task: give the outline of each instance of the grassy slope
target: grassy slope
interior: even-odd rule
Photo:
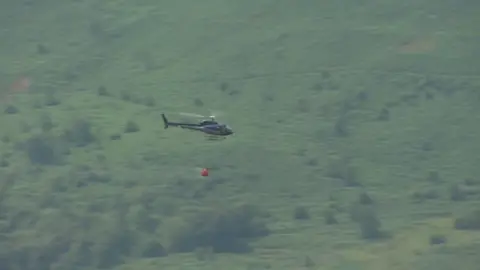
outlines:
[[[83,1],[71,2],[50,0],[29,8],[17,2],[9,5],[9,15],[0,18],[9,30],[2,33],[0,75],[4,89],[17,75],[26,74],[34,79],[31,95],[16,95],[14,102],[21,114],[0,116],[1,134],[24,140],[37,131],[39,113],[49,113],[59,131],[75,118],[86,117],[93,122],[102,144],[74,150],[70,164],[87,164],[111,171],[115,180],[109,186],[101,184],[54,195],[50,188],[56,176],[67,181],[68,166],[48,168],[33,177],[23,153],[13,152],[8,170],[15,170],[23,176],[9,192],[8,207],[37,214],[38,224],[25,226],[12,238],[16,245],[37,240],[30,236],[33,230],[48,235],[53,223],[61,229],[64,211],[86,212],[89,204],[111,205],[121,196],[134,209],[146,193],[157,197],[159,207],[167,202],[175,205],[178,217],[212,205],[250,201],[259,204],[273,215],[270,225],[275,234],[256,243],[257,251],[249,256],[218,255],[212,263],[198,262],[194,255],[175,255],[156,260],[132,260],[120,269],[261,269],[269,264],[274,269],[300,269],[306,254],[315,259],[318,269],[432,269],[437,255],[443,252],[462,262],[476,265],[456,252],[479,240],[475,234],[453,231],[449,214],[459,214],[479,203],[474,200],[453,203],[448,200],[448,185],[480,174],[476,159],[479,150],[478,138],[480,67],[475,57],[479,54],[475,17],[479,8],[477,4],[448,1],[368,1],[348,3],[337,1],[260,1],[246,5],[239,1],[185,1],[181,3],[150,1]],[[333,159],[351,157],[364,187],[378,201],[377,210],[384,226],[395,237],[380,243],[366,243],[358,238],[357,226],[350,221],[347,214],[339,214],[340,225],[325,226],[321,214],[332,196],[344,209],[356,200],[359,188],[346,188],[324,175]],[[202,99],[206,107],[225,112],[225,118],[239,132],[236,136],[220,143],[205,142],[200,135],[174,130],[164,131],[159,123],[159,112],[192,111],[194,98]],[[199,166],[221,167],[212,177],[226,177],[229,181],[199,200],[190,196],[201,186],[193,168]],[[120,141],[108,141],[108,135],[122,130],[125,121],[131,119],[140,124],[141,132],[127,135]],[[408,100],[408,95],[419,92],[419,86],[427,80],[444,86],[445,90],[426,89],[436,96],[432,101],[421,97]],[[411,192],[436,189],[441,197],[419,205],[412,202]],[[31,104],[51,91],[61,102],[60,106],[36,109]],[[298,205],[308,205],[313,216],[309,222],[292,221],[292,209]],[[446,248],[441,250],[428,246],[428,236],[433,231],[445,234],[449,240]],[[156,98],[155,108],[123,101],[118,97],[127,92],[137,99]],[[332,132],[342,114],[349,134],[339,138]],[[429,171],[438,171],[444,181],[440,186],[424,181]],[[166,218],[157,233],[159,238],[165,237],[176,218]],[[36,206],[46,197],[52,197],[62,211]],[[379,111],[390,103],[390,121],[375,121]],[[52,50],[49,55],[36,55],[36,43],[44,43]],[[116,97],[98,97],[95,90],[102,84]],[[171,187],[179,178],[191,181],[183,189]],[[0,145],[3,153],[13,151],[12,143]],[[368,95],[366,102],[355,99],[360,91]],[[218,86],[224,81],[230,88],[223,93]],[[25,123],[35,128],[28,133],[21,130]],[[430,151],[421,150],[426,141],[434,148]],[[104,164],[97,162],[98,154],[106,157]]]

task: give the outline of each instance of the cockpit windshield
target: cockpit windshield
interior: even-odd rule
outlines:
[[[231,134],[233,133],[233,130],[227,125],[225,125],[224,128],[224,130]]]

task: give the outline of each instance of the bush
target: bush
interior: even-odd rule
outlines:
[[[437,183],[441,182],[441,178],[438,172],[434,171],[430,171],[428,174],[427,179],[427,181],[433,183]]]
[[[126,133],[131,133],[138,132],[140,129],[137,123],[131,120],[127,122],[125,126],[124,131]]]
[[[109,96],[109,94],[106,87],[102,85],[98,87],[97,90],[97,95],[100,96]]]
[[[43,114],[40,119],[40,125],[43,132],[48,132],[53,129],[55,125],[54,124],[51,118],[48,114]]]
[[[110,140],[120,140],[122,137],[122,135],[118,133],[116,133],[111,135],[110,136]]]
[[[386,121],[390,120],[390,111],[386,108],[382,108],[379,113],[377,117],[377,120],[382,121]]]
[[[193,104],[197,107],[203,107],[204,105],[203,101],[199,98],[195,98],[193,102]]]
[[[458,230],[480,230],[480,210],[476,210],[476,211],[471,212],[463,216],[456,218],[454,222],[454,228]]]
[[[326,224],[328,225],[337,224],[338,222],[335,216],[335,212],[331,209],[326,209],[328,210],[324,211],[324,219]]]
[[[429,244],[432,245],[438,245],[446,243],[447,240],[445,235],[437,234],[433,234],[435,235],[431,235],[429,239]]]
[[[380,229],[381,225],[381,224],[376,215],[375,214],[371,214],[361,219],[359,223],[362,238],[367,239],[377,239],[382,237],[382,233]]]
[[[160,220],[156,218],[156,217],[152,215],[152,211],[147,210],[146,207],[142,206],[143,205],[139,205],[130,209],[133,215],[133,219],[135,220],[135,226],[138,231],[140,231],[144,232],[148,234],[153,234],[156,230],[159,224],[160,224]]]
[[[430,190],[416,191],[412,194],[411,195],[412,199],[417,203],[422,203],[428,200],[438,199],[439,195],[435,190],[434,190],[428,189]]]
[[[315,263],[309,256],[306,256],[304,262],[304,267],[307,268],[311,268],[315,267],[316,264]]]
[[[77,120],[72,124],[71,128],[65,131],[65,136],[67,140],[68,141],[78,147],[83,147],[95,141],[95,137],[92,132],[92,128],[91,123],[83,119],[79,119],[81,120]]]
[[[0,168],[5,168],[9,166],[10,164],[8,160],[5,156],[0,156]]]
[[[17,114],[19,112],[18,108],[12,105],[8,105],[4,110],[4,113],[7,114]]]
[[[123,91],[120,96],[122,100],[128,102],[132,101],[132,96],[127,91]]]
[[[460,185],[456,184],[453,184],[449,189],[450,199],[453,201],[462,201],[466,199],[467,197],[467,193],[463,190],[461,189]]]
[[[119,214],[120,217],[115,221],[115,225],[110,226],[108,233],[107,233],[97,237],[101,238],[96,241],[97,246],[96,253],[97,259],[96,264],[97,268],[106,268],[110,269],[124,262],[124,258],[132,254],[133,249],[138,243],[137,234],[127,226],[126,220],[122,218],[122,214]]]
[[[464,184],[467,186],[475,186],[480,184],[480,179],[471,178],[468,178],[464,179]]]
[[[96,171],[87,165],[81,165],[76,167],[70,172],[71,182],[75,181],[76,187],[82,187],[87,186],[91,184],[102,183],[108,183],[112,181],[111,177],[107,172]]]
[[[342,115],[336,121],[333,128],[333,134],[337,137],[345,137],[349,135],[348,124],[348,120],[346,116]]]
[[[70,248],[72,240],[69,236],[59,234],[58,236],[42,236],[48,239],[48,241],[35,244],[24,244],[19,247],[10,249],[6,255],[8,256],[6,261],[2,261],[0,256],[1,268],[3,270],[15,269],[38,270],[48,270],[52,269],[52,265],[56,263],[62,255],[64,255]]]
[[[168,255],[167,251],[166,250],[161,243],[158,242],[154,240],[151,240],[147,242],[143,248],[141,255],[145,258],[164,257]]]
[[[44,44],[37,44],[36,49],[36,50],[38,54],[42,55],[50,53],[50,49]]]
[[[250,239],[267,236],[269,231],[264,222],[259,221],[259,212],[255,207],[248,205],[243,205],[231,209],[217,210],[205,212],[198,215],[188,222],[186,226],[173,235],[169,249],[172,252],[192,252],[198,248],[211,247],[214,253],[244,253],[252,250],[247,241]]]
[[[95,244],[91,241],[84,239],[74,243],[72,246],[70,254],[72,254],[73,259],[71,263],[80,268],[80,269],[90,267],[94,264],[95,255],[94,250],[92,250]],[[66,265],[67,266],[71,267],[71,266],[67,260]]]
[[[56,106],[61,104],[60,100],[56,98],[53,94],[48,94],[45,96],[44,103],[45,105],[50,107],[52,106]]]
[[[299,206],[294,209],[294,215],[293,213],[294,219],[301,220],[305,220],[310,219],[310,215],[307,208],[303,206]]]
[[[198,261],[212,261],[214,258],[215,257],[213,251],[211,247],[206,247],[202,248],[199,248],[195,249],[195,255]]]
[[[43,165],[54,165],[59,164],[62,160],[61,142],[56,138],[50,136],[40,135],[36,135],[27,140],[23,145],[23,147],[27,154],[29,159],[32,164]]]
[[[365,206],[355,205],[351,210],[351,216],[352,220],[358,223],[360,230],[362,238],[367,239],[377,239],[381,238],[385,235],[381,230],[381,223],[373,209]]]
[[[363,205],[368,205],[373,204],[374,201],[373,200],[369,194],[365,192],[362,192],[359,196],[358,202]]]
[[[147,97],[145,98],[144,99],[144,105],[148,106],[149,107],[155,107],[156,103],[155,99],[152,97]]]
[[[348,187],[361,186],[356,169],[351,165],[349,159],[341,158],[343,159],[332,160],[328,165],[327,172],[327,176],[332,178],[341,180],[344,184],[344,185]]]

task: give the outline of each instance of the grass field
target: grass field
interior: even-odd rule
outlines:
[[[149,270],[158,269],[321,269],[424,270],[479,269],[480,241],[480,158],[480,35],[478,31],[480,1],[389,0],[339,1],[233,0],[175,1],[143,0],[12,1],[0,2],[0,128],[0,268],[8,270],[85,269]],[[206,246],[195,246],[192,252],[174,252],[175,236],[183,233],[187,243],[190,238],[185,228],[204,230],[217,236],[223,216],[234,215],[246,204],[261,212],[254,219],[268,228],[269,233],[248,241],[251,252],[217,252]],[[201,134],[174,129],[163,130],[160,113],[179,120],[178,112],[208,114],[210,110],[222,112],[218,119],[231,125],[237,133],[224,141],[208,141]],[[213,168],[208,179],[198,176],[201,167]],[[196,220],[208,210],[215,214]],[[460,216],[470,225],[458,226]]]

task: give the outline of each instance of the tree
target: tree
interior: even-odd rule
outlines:
[[[264,222],[259,220],[259,212],[254,206],[248,205],[243,205],[229,209],[217,209],[201,213],[196,216],[187,222],[187,225],[179,229],[172,237],[170,247],[170,252],[193,252],[196,248],[211,247],[215,253],[244,253],[252,250],[247,241],[253,238],[264,237],[270,233]]]

